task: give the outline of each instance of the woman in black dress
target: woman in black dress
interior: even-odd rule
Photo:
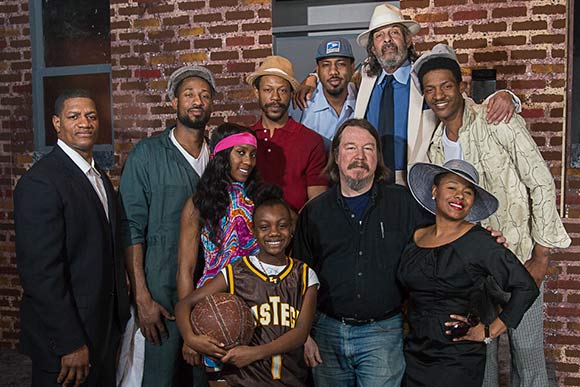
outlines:
[[[478,173],[472,165],[462,160],[450,160],[443,167],[424,163],[414,164],[409,173],[408,183],[415,199],[425,208],[436,215],[436,224],[415,231],[412,243],[404,251],[397,275],[409,298],[408,310],[410,331],[405,340],[406,371],[402,386],[480,387],[483,381],[486,345],[509,328],[515,328],[538,294],[537,286],[525,268],[511,252],[500,244],[484,229],[474,223],[486,218],[497,210],[498,200],[478,185]],[[505,291],[511,293],[511,297],[498,315],[486,289],[493,279]]]

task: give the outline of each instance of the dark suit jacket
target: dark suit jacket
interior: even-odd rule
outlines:
[[[118,206],[113,186],[107,176],[102,172],[103,180],[108,199],[110,223],[92,185],[84,174],[59,146],[55,146],[53,151],[36,163],[19,181],[14,193],[14,212],[16,239],[17,266],[24,292],[21,307],[21,327],[20,350],[32,358],[33,364],[47,371],[58,371],[60,367],[60,358],[86,344],[89,348],[92,371],[98,371],[98,366],[103,363],[105,347],[112,337],[118,337],[128,318],[128,301],[123,258],[116,247],[117,239]]]

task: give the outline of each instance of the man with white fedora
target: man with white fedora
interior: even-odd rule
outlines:
[[[280,186],[283,190],[285,200],[290,206],[297,213],[307,201],[325,191],[328,184],[326,177],[322,173],[326,163],[326,156],[322,137],[317,133],[311,130],[289,117],[288,108],[293,94],[299,85],[295,78],[292,63],[286,58],[279,56],[268,56],[258,69],[246,78],[247,83],[252,86],[262,112],[259,121],[250,128],[255,131],[259,143],[256,159],[256,166],[266,182]]]
[[[420,30],[420,25],[412,20],[406,20],[398,7],[388,4],[383,4],[376,7],[373,13],[368,30],[357,36],[357,43],[367,49],[368,55],[366,63],[361,72],[362,78],[354,114],[355,119],[364,117],[378,129],[381,136],[387,166],[394,170],[397,183],[405,183],[407,166],[415,162],[426,160],[426,153],[430,138],[438,120],[431,110],[424,108],[423,97],[411,65],[417,58],[412,39]],[[509,121],[514,110],[511,93],[503,93],[496,94],[502,101],[489,101],[488,107],[499,106],[498,112],[489,112],[487,120],[496,123],[505,119]]]
[[[357,37],[357,43],[367,49],[368,56],[361,70],[361,79],[353,118],[366,118],[379,132],[383,149],[383,155],[386,166],[394,171],[394,182],[405,185],[407,167],[415,162],[426,161],[426,153],[432,133],[438,121],[432,111],[423,104],[423,97],[416,76],[413,71],[413,63],[418,57],[413,45],[413,38],[420,30],[420,25],[415,21],[405,19],[399,7],[388,4],[382,4],[375,7],[368,29]],[[514,104],[519,106],[519,100],[511,93],[502,91],[491,96],[487,103],[487,114],[486,118],[489,122],[498,123],[503,120],[509,121],[515,109]],[[299,91],[298,105],[303,106],[300,100],[307,98],[312,88],[312,78],[308,78],[304,90]]]

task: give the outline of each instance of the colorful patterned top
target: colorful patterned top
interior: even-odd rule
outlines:
[[[256,255],[259,250],[257,243],[252,233],[252,214],[254,206],[252,200],[247,197],[243,183],[235,182],[227,186],[227,188],[230,200],[230,204],[227,209],[227,214],[220,220],[220,236],[221,244],[217,245],[210,240],[208,226],[204,226],[201,233],[201,239],[203,246],[205,263],[203,274],[198,283],[198,287],[203,285],[206,281],[215,277],[222,268],[243,256]]]

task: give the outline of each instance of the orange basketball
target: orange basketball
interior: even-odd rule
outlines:
[[[255,321],[252,312],[245,302],[239,297],[235,295],[226,293],[217,293],[206,297],[197,304],[192,311],[190,318],[194,333],[197,335],[206,335],[215,339],[224,344],[226,350],[239,345],[247,345],[250,341],[253,335],[255,327]]]

